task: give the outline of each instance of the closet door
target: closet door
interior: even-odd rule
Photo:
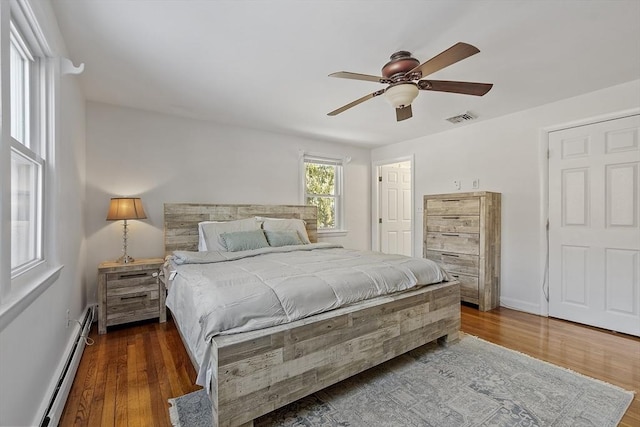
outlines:
[[[549,215],[550,219],[549,240],[549,312],[552,316],[617,331],[640,336],[640,115],[553,132],[549,136]]]

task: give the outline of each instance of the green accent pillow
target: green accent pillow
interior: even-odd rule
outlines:
[[[269,245],[262,230],[257,230],[222,233],[220,236],[227,250],[231,252],[256,249],[270,246]]]
[[[300,245],[304,244],[300,238],[297,231],[289,230],[291,231],[269,231],[265,230],[264,233],[268,242],[269,246],[275,247],[293,245]]]

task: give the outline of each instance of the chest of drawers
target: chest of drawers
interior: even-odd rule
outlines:
[[[500,252],[501,194],[493,192],[474,192],[431,195],[424,196],[424,237],[423,256],[439,263],[452,277],[460,282],[462,301],[476,304],[482,312],[499,306],[500,272]]]

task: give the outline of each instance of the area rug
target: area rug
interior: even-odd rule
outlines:
[[[339,426],[362,427],[380,426],[399,427],[411,426],[458,427],[485,426],[513,426],[526,427],[543,426],[566,427],[585,426],[604,427],[617,425],[633,399],[633,393],[470,336],[465,336],[459,342],[445,346],[428,344],[257,419],[253,424],[257,427],[286,426]],[[172,424],[177,427],[192,427],[211,426],[210,403],[204,391],[201,390],[169,401]]]

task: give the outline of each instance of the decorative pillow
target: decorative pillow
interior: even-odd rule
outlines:
[[[310,244],[310,241],[306,231],[305,222],[299,219],[284,219],[278,218],[256,217],[257,220],[262,222],[262,228],[266,231],[296,231],[304,244]]]
[[[268,242],[270,246],[275,247],[293,245],[302,245],[303,243],[300,238],[297,231],[289,230],[291,231],[269,231],[265,230],[264,233]]]
[[[213,221],[199,223],[199,227],[201,231],[201,238],[199,243],[199,250],[210,251],[228,251],[220,236],[223,233],[228,233],[242,231],[260,230],[260,223],[254,218],[248,218],[246,219],[223,222],[211,222]]]
[[[262,229],[257,230],[223,233],[220,235],[225,244],[226,247],[229,252],[257,249],[270,246],[269,245]]]

